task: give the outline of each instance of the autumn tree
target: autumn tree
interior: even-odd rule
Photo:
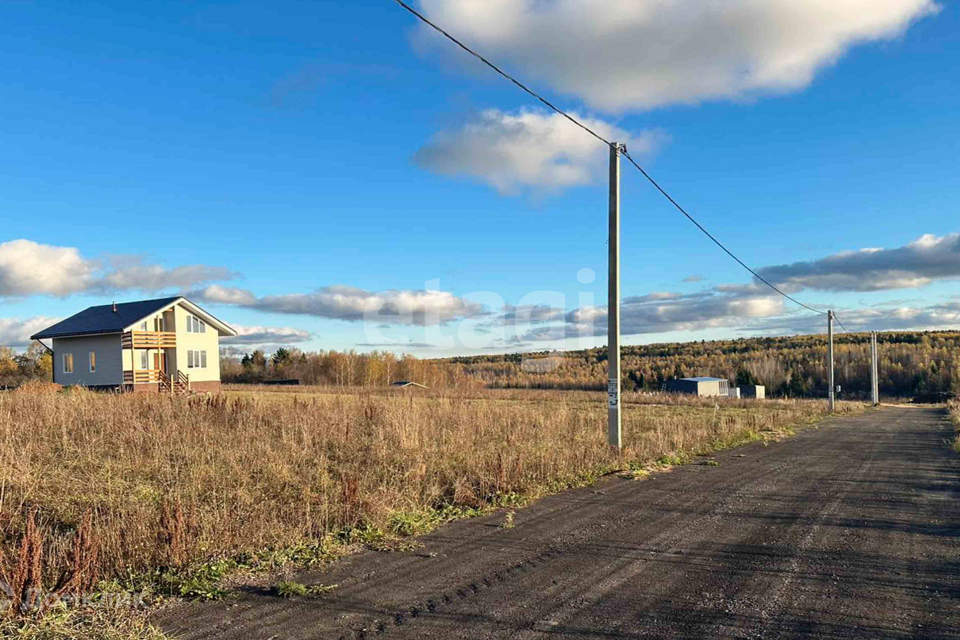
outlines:
[[[18,368],[14,353],[12,349],[8,347],[0,347],[0,385],[6,386],[14,384],[16,378],[18,373]]]
[[[759,385],[760,383],[759,379],[741,363],[736,372],[736,386],[750,386]]]

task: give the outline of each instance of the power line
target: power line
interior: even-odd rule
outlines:
[[[476,58],[499,74],[558,114],[564,117],[608,146],[612,143],[576,119],[557,107],[534,91],[530,89],[511,75],[505,72],[481,55],[464,44],[452,35],[431,21],[401,0],[395,0],[399,5],[453,42],[465,51]]]
[[[848,334],[849,332],[847,331],[835,312],[834,312],[833,316],[835,321],[836,321],[843,331]]]
[[[504,71],[446,31],[425,17],[402,0],[395,0],[396,3],[426,24],[444,36],[471,55],[558,114],[562,116],[608,146],[612,143],[572,116],[560,109],[512,76]],[[790,296],[768,281],[747,265],[721,243],[674,200],[625,150],[623,154],[659,192],[691,222],[702,232],[728,255],[756,278],[785,298],[810,311],[823,315],[828,313],[809,306]]]
[[[702,232],[728,255],[756,278],[787,299],[802,307],[819,314],[826,315],[826,312],[811,307],[790,296],[768,281],[747,265],[728,249],[670,196],[627,152],[623,154],[659,192],[679,211]]]

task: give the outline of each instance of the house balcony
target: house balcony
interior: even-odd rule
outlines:
[[[136,331],[125,332],[121,335],[122,345],[122,349],[163,349],[176,347],[176,333],[172,332]]]

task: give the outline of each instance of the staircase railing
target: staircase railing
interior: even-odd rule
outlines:
[[[123,372],[123,376],[124,384],[146,384],[159,382],[163,373],[158,369],[152,369],[142,370],[135,370],[137,371],[127,370]]]
[[[189,376],[178,370],[175,375],[159,370],[145,370],[129,371],[123,371],[123,380],[125,385],[144,384],[156,383],[161,392],[182,393],[186,393],[192,389]]]

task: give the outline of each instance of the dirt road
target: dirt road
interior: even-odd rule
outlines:
[[[326,572],[299,576],[299,581],[341,585],[329,595],[288,601],[253,590],[230,601],[191,605],[160,620],[166,630],[183,639],[430,638],[440,639],[535,638],[960,638],[960,460],[945,442],[953,434],[944,412],[936,409],[886,408],[858,417],[832,420],[778,444],[749,446],[717,454],[718,465],[690,465],[640,481],[613,478],[598,485],[548,498],[517,514],[515,528],[498,528],[502,515],[455,523],[423,539],[424,548],[404,553],[367,553],[344,559]]]

